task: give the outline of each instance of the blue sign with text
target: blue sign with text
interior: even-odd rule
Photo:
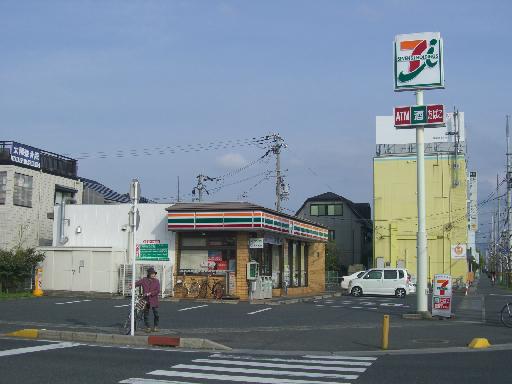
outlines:
[[[40,169],[41,168],[40,159],[40,151],[32,147],[14,142],[13,142],[12,146],[11,155],[11,161],[24,165]]]

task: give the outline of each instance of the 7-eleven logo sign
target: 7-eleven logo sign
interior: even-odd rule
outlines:
[[[436,288],[439,293],[439,295],[443,296],[447,293],[449,286],[449,280],[447,279],[440,279],[436,280]]]
[[[443,88],[444,84],[442,65],[442,41],[439,33],[417,33],[419,34],[400,35],[395,38],[395,90],[407,89]]]

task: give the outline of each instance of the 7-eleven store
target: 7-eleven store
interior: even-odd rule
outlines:
[[[325,288],[325,244],[328,238],[328,230],[324,227],[302,219],[281,213],[250,203],[230,203],[179,203],[167,208],[168,222],[168,230],[176,233],[176,281],[184,281],[186,286],[190,286],[194,280],[205,281],[206,276],[214,276],[224,282],[228,294],[248,300],[247,262],[254,261],[259,262],[259,275],[272,279],[272,296],[280,296],[286,293],[290,296],[310,294],[323,292]]]

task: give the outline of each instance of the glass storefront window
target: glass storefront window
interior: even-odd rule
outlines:
[[[272,276],[273,288],[279,288],[281,285],[281,259],[280,254],[281,256],[280,246],[276,245],[272,245],[271,247],[272,257]]]
[[[299,263],[298,246],[297,242],[293,242],[292,251],[293,252],[292,257],[292,266],[293,270],[292,279],[292,284],[295,288],[299,286],[299,273],[300,267]]]
[[[180,242],[179,273],[211,273],[232,271],[236,271],[236,239],[234,235],[230,235],[206,234],[202,235],[192,234],[180,234]]]

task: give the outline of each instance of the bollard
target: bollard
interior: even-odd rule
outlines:
[[[380,347],[384,350],[387,350],[388,348],[389,327],[389,315],[384,315],[383,319],[382,334],[382,347]]]
[[[43,296],[42,283],[42,268],[38,268],[36,271],[35,278],[35,289],[34,289],[32,294],[37,297],[39,297]]]

